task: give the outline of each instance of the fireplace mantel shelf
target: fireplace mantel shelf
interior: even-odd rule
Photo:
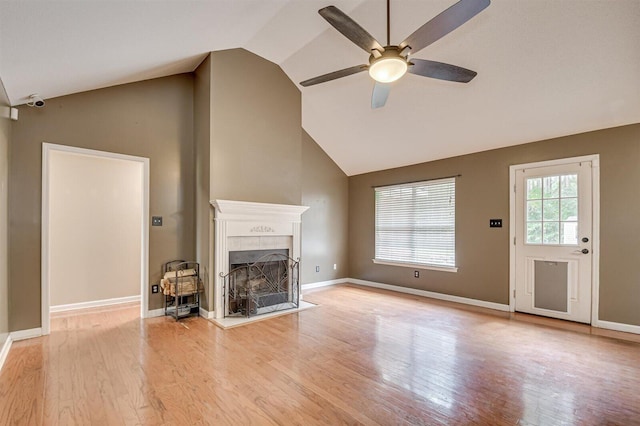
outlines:
[[[305,206],[264,203],[226,200],[218,199],[209,201],[216,210],[216,219],[227,220],[246,220],[250,221],[270,219],[279,221],[300,222],[301,216],[309,207]]]

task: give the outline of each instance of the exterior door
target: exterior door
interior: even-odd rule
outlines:
[[[586,323],[591,323],[592,269],[592,161],[582,161],[576,163],[519,169],[515,169],[515,311]]]

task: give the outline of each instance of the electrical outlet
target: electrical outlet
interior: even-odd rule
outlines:
[[[152,284],[152,293],[157,293],[159,292],[159,288],[158,284],[154,284],[153,286]]]
[[[419,271],[415,270],[414,272],[414,276],[415,278],[419,278]]]
[[[493,228],[501,228],[502,226],[502,219],[490,219],[490,227]]]
[[[318,272],[320,271],[320,267],[318,266],[316,266],[316,270],[315,268],[316,272]]]
[[[152,226],[162,226],[162,216],[152,216]]]
[[[337,270],[337,264],[333,264],[333,270]]]

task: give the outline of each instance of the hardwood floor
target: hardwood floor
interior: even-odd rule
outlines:
[[[176,322],[170,318],[139,319],[137,304],[52,318],[52,335],[14,343],[0,376],[0,424],[49,425],[198,425],[313,425],[317,424],[416,425],[640,425],[640,343],[590,334],[590,327],[570,325],[567,331],[561,321],[546,321],[546,325],[533,323],[530,317],[507,314],[378,290],[342,285],[307,292],[304,299],[320,305],[314,308],[224,331],[200,317]]]

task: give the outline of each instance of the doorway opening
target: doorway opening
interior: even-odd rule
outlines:
[[[140,301],[140,317],[148,317],[148,271],[149,159],[145,158],[54,144],[43,143],[41,280],[42,284],[42,334],[50,334],[50,312]]]

